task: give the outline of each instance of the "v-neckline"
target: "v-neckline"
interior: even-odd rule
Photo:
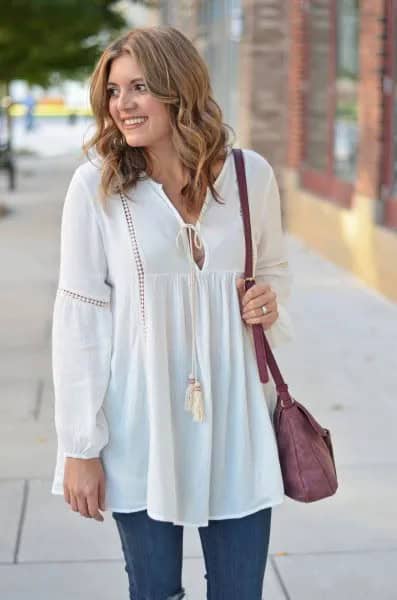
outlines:
[[[184,220],[182,216],[169,197],[165,192],[161,183],[157,182],[150,177],[148,177],[148,181],[157,193],[170,207],[181,225],[191,225],[196,228],[200,227],[204,215],[208,207],[211,197],[210,187],[207,187],[206,196],[199,215],[195,223],[191,223]],[[224,162],[220,171],[213,184],[215,188],[219,185],[225,174],[228,162],[232,153],[228,148],[228,150]]]

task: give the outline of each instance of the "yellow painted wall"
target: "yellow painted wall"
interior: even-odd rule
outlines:
[[[373,201],[358,194],[354,196],[352,209],[345,209],[337,206],[330,201],[322,199],[299,188],[296,172],[289,170],[284,170],[283,203],[285,214],[285,224],[286,230],[306,241],[308,245],[330,260],[351,271],[369,285],[391,299],[397,302],[397,233],[373,223]]]

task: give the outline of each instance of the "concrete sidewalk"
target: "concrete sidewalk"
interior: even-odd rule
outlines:
[[[294,284],[290,307],[296,325],[297,339],[276,352],[293,396],[305,403],[323,425],[331,428],[341,487],[335,497],[308,506],[288,500],[274,510],[270,556],[264,586],[264,597],[273,600],[359,600],[364,599],[391,600],[396,598],[397,532],[397,464],[395,442],[397,415],[397,307],[361,284],[358,280],[308,250],[301,242],[289,236],[288,241]],[[64,195],[76,158],[24,159],[17,193],[9,194],[0,179],[0,194],[15,211],[0,222],[0,556],[0,598],[6,600],[127,599],[127,580],[118,537],[110,512],[101,524],[72,512],[62,498],[49,494],[56,449],[53,419],[50,350],[51,317],[58,275],[60,218]],[[190,600],[205,600],[204,566],[198,532],[193,528],[185,528],[183,582]]]

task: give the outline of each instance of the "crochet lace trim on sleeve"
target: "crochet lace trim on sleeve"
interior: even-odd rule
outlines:
[[[110,305],[110,301],[105,301],[90,297],[81,295],[81,294],[62,288],[58,288],[57,293],[61,294],[62,295],[66,295],[74,299],[78,300],[98,306],[104,307]]]

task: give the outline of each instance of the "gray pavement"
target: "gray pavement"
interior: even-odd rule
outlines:
[[[76,121],[71,125],[66,117],[36,117],[34,123],[34,128],[31,130],[26,130],[23,117],[13,120],[13,144],[15,151],[20,152],[38,154],[43,157],[49,157],[62,156],[67,152],[71,154],[78,152],[83,140],[87,140],[93,134],[93,119],[88,117],[78,117]]]
[[[295,238],[287,236],[294,283],[290,306],[296,329],[296,339],[276,352],[293,395],[305,403],[323,425],[331,428],[341,488],[334,497],[308,506],[288,500],[274,511],[270,556],[264,586],[264,598],[275,600],[351,600],[360,599],[394,600],[397,596],[397,510],[396,506],[397,472],[396,466],[397,378],[396,371],[397,307],[347,273],[315,254]],[[119,542],[111,515],[106,512],[104,523],[88,520],[71,511],[62,497],[49,494],[55,460],[56,444],[53,421],[50,340],[52,309],[58,275],[60,214],[67,184],[77,160],[76,156],[21,159],[18,192],[7,193],[4,178],[0,176],[0,202],[3,198],[14,211],[0,223],[0,598],[6,600],[127,599],[127,581]],[[185,528],[183,579],[190,600],[205,600],[204,566],[198,532],[193,528]]]

